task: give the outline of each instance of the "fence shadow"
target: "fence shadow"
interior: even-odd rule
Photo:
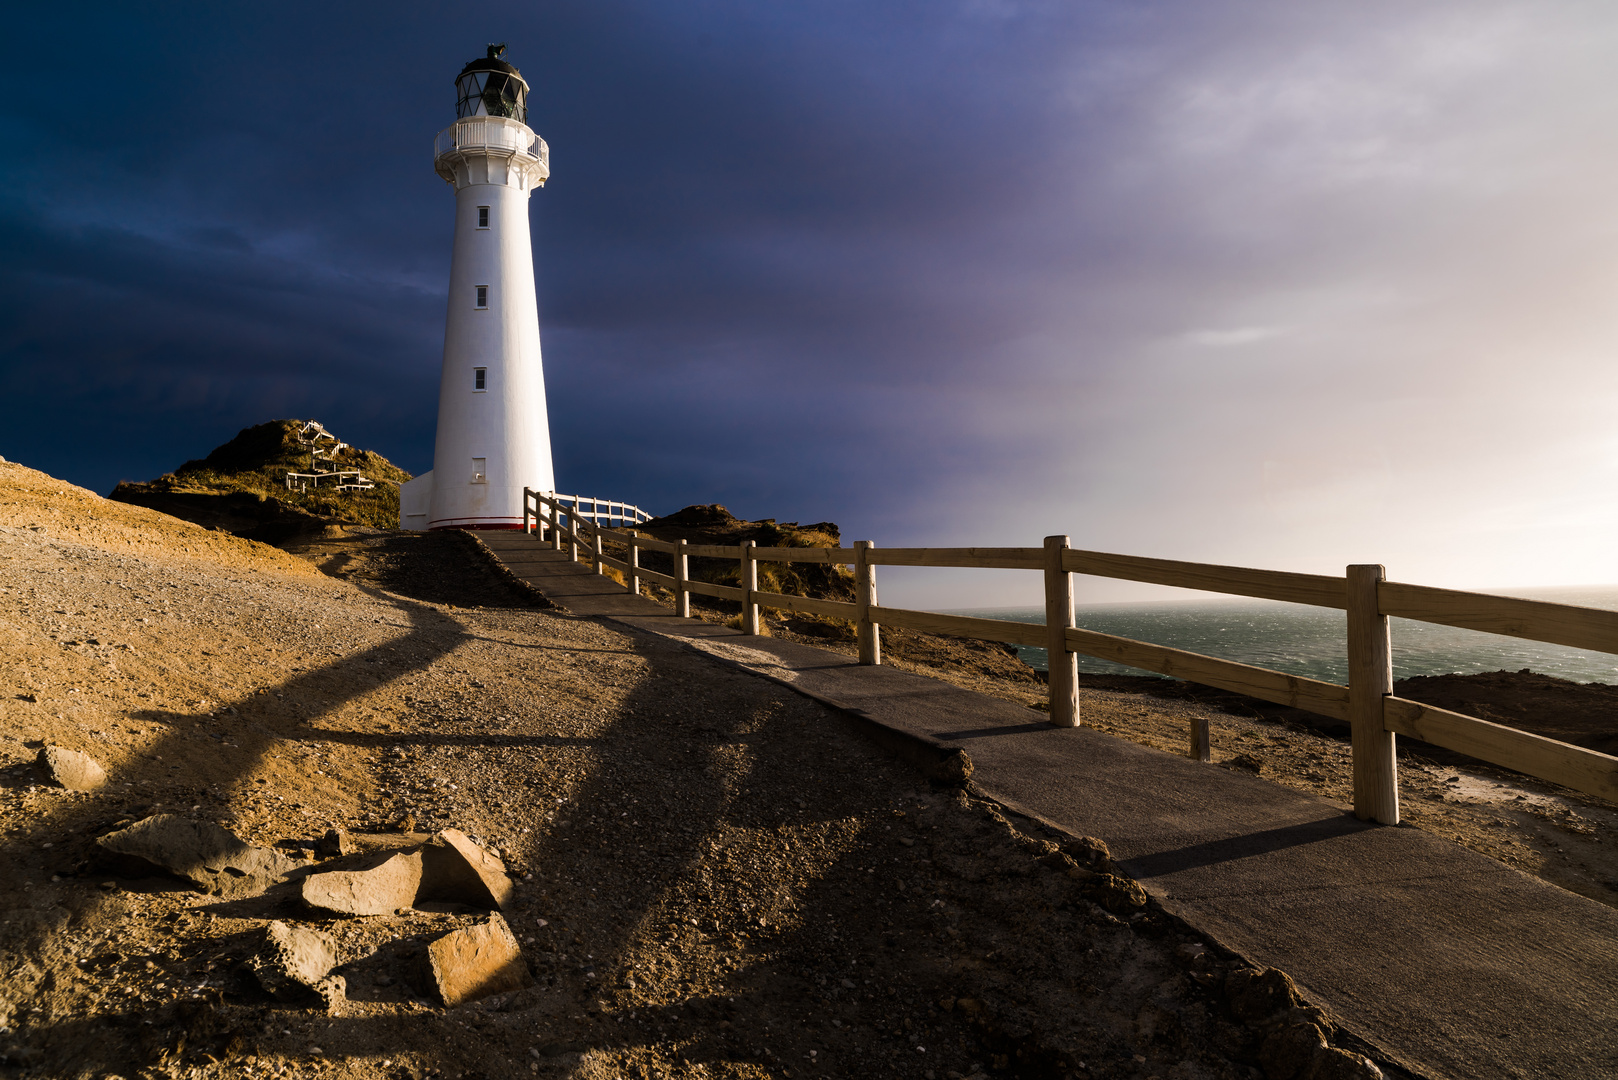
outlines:
[[[801,884],[755,894],[759,861],[785,869],[790,858],[767,839],[806,825],[882,811],[891,797],[837,762],[849,751],[850,730],[789,693],[649,635],[631,639],[648,668],[602,729],[585,736],[527,733],[490,722],[481,730],[352,730],[329,723],[338,709],[382,685],[419,675],[469,641],[487,639],[419,599],[373,585],[357,586],[401,616],[401,635],[211,707],[236,709],[229,745],[206,747],[220,791],[206,806],[216,810],[240,797],[268,753],[284,740],[312,739],[370,751],[392,746],[483,748],[492,761],[505,754],[587,753],[590,764],[568,796],[573,826],[535,829],[510,852],[515,865],[535,873],[511,919],[521,932],[544,916],[551,925],[527,950],[538,984],[508,1006],[525,1031],[524,1041],[566,1057],[570,1047],[629,1052],[637,1047],[679,1045],[685,1058],[715,1062],[783,1058],[793,1037],[762,1003],[812,990],[802,959],[822,949],[809,927],[860,922],[871,904],[827,883],[859,872],[844,865],[851,854],[795,871]],[[242,1054],[271,1027],[320,1031],[331,1058],[372,1059],[374,1047],[409,1048],[446,1075],[507,1077],[517,1060],[465,1028],[468,1009],[329,1018],[272,1003],[236,985],[222,999],[182,999],[154,1007],[18,1022],[12,1059],[67,1073],[125,1073],[137,1060]],[[196,759],[195,728],[222,725],[204,709],[130,713],[167,731],[142,751],[146,766],[112,779],[143,786],[59,804],[0,841],[0,858],[16,861],[71,833],[84,849],[125,810],[195,798],[194,789],[160,774],[155,762]],[[44,957],[67,922],[84,922],[115,902],[90,876],[11,890],[13,905],[64,914],[10,928],[8,945],[19,956]],[[723,992],[688,990],[686,981],[722,961],[728,973]],[[324,702],[311,716],[256,704],[278,695]],[[622,993],[630,983],[656,987],[655,1004],[624,1005]],[[695,672],[703,679],[701,695],[670,693]],[[178,883],[155,879],[124,884],[138,890],[180,889]],[[733,846],[742,832],[767,840],[745,853]],[[239,954],[251,946],[241,934],[218,946]],[[429,595],[442,598],[449,586],[438,580]],[[355,562],[346,557],[328,568],[343,572]]]

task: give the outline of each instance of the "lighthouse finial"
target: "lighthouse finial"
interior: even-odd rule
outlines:
[[[506,43],[492,43],[487,46],[487,58],[492,60],[501,58],[507,47]]]

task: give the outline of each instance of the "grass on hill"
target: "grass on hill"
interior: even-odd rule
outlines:
[[[397,528],[399,520],[399,485],[413,476],[372,451],[347,447],[335,454],[312,457],[310,446],[298,439],[305,421],[286,418],[249,427],[201,459],[190,460],[150,484],[155,490],[217,494],[246,492],[280,501],[312,515],[380,528]],[[337,491],[335,485],[323,483],[303,490],[287,489],[286,473],[339,470],[357,470],[376,485],[367,491]],[[327,447],[331,440],[320,440]]]

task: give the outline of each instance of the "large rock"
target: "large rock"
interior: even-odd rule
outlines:
[[[189,880],[205,891],[232,898],[256,895],[283,879],[300,865],[272,850],[248,845],[229,831],[213,823],[196,821],[173,815],[155,815],[96,840],[116,870],[132,876],[166,871]]]
[[[394,852],[371,856],[359,868],[318,872],[305,877],[302,886],[302,899],[312,908],[330,914],[353,916],[383,915],[413,906],[422,880],[422,855],[418,852]]]
[[[279,1000],[293,1001],[320,992],[337,960],[336,941],[329,935],[315,929],[293,926],[281,921],[273,921],[265,927],[263,941],[258,951],[249,961],[249,966],[264,990]]]
[[[522,989],[531,982],[517,942],[502,916],[494,914],[485,921],[452,932],[433,941],[427,948],[427,967],[432,986],[448,1007],[492,995]]]
[[[513,895],[514,887],[503,862],[495,855],[475,843],[457,829],[445,829],[436,834],[421,850],[422,864],[421,899],[456,902],[487,909],[504,909]]]
[[[37,758],[37,764],[49,780],[69,790],[90,791],[101,787],[106,781],[105,770],[90,756],[81,752],[55,746],[46,746],[41,749]]]

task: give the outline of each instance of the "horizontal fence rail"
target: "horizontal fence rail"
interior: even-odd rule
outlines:
[[[852,565],[855,561],[855,549],[821,548],[773,548],[759,547],[754,550],[753,558],[759,561],[770,562],[793,563],[843,564]]]
[[[1502,725],[1409,700],[1391,696],[1385,699],[1384,714],[1388,730],[1444,747],[1618,802],[1618,757],[1613,756]]]
[[[1607,653],[1618,653],[1618,611],[1596,609],[1383,581],[1378,590],[1379,608],[1387,615]]]
[[[1046,631],[1043,625],[978,617],[954,615],[875,606],[870,609],[870,618],[879,625],[891,625],[922,632],[1039,647],[1046,645]]]
[[[1220,593],[1342,609],[1347,606],[1344,578],[1204,564],[1073,550],[1067,550],[1063,558],[1064,569],[1072,573],[1180,587]]]
[[[1070,651],[1241,694],[1343,720],[1348,718],[1348,687],[1186,651],[1077,628],[1064,630]]]
[[[589,557],[595,570],[621,573],[632,591],[651,583],[674,591],[678,614],[689,615],[690,594],[740,602],[744,631],[758,632],[761,609],[807,613],[854,622],[861,663],[880,664],[880,626],[1048,649],[1052,722],[1071,726],[1080,722],[1076,690],[1064,689],[1063,672],[1076,673],[1076,656],[1085,655],[1349,722],[1354,732],[1354,802],[1357,815],[1395,825],[1400,818],[1391,738],[1398,734],[1618,802],[1618,757],[1392,695],[1389,618],[1394,617],[1618,654],[1618,612],[1386,581],[1380,566],[1352,566],[1343,577],[1197,563],[1071,549],[1065,537],[1049,537],[1044,548],[878,548],[863,541],[853,547],[808,548],[699,544],[641,536],[632,528],[651,516],[628,504],[524,491],[524,528],[534,527],[559,551],[566,543],[572,558]],[[1351,683],[1343,685],[1085,629],[1075,625],[1069,574],[1119,579],[1348,611]],[[875,566],[1040,570],[1046,577],[1047,621],[1043,624],[885,607],[876,601]],[[856,601],[837,601],[759,590],[756,567],[759,562],[847,565],[854,568]],[[734,561],[740,585],[723,585],[690,578],[689,558]],[[638,564],[644,550],[672,556],[674,573],[651,571]],[[1193,730],[1192,749],[1206,760],[1206,732],[1200,750]]]
[[[873,565],[1013,569],[1043,569],[1043,551],[1038,548],[872,548],[868,559]]]

